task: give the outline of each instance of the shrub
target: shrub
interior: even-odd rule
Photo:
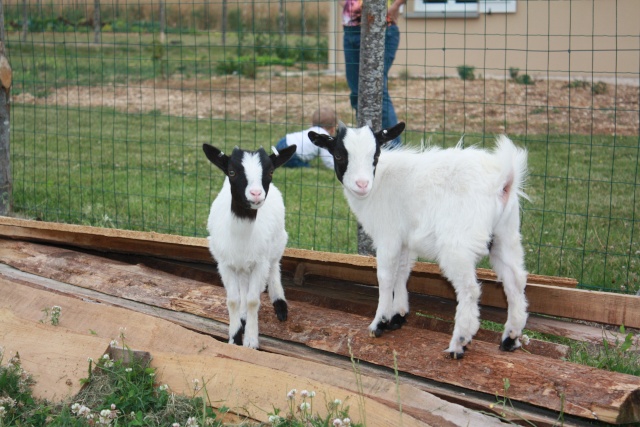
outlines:
[[[474,66],[462,65],[457,67],[457,70],[459,75],[462,80],[475,80],[475,73],[474,75],[475,68]]]

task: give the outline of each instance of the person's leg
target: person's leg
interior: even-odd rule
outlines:
[[[385,39],[384,69],[383,84],[382,117],[382,127],[387,128],[391,127],[398,123],[397,115],[390,96],[388,92],[388,73],[394,61],[399,44],[400,38],[399,26],[393,25],[386,28]],[[401,144],[401,139],[399,137],[386,144],[390,147],[394,147]]]
[[[353,109],[357,110],[358,102],[359,65],[360,59],[360,46],[361,34],[360,27],[344,27],[344,39],[343,37],[345,64],[346,80],[351,92],[350,95],[350,102]]]
[[[300,158],[296,153],[282,166],[289,168],[306,167],[310,167],[309,163],[300,159]],[[288,146],[286,142],[286,135],[277,143],[275,147],[277,150],[281,150],[287,148]]]

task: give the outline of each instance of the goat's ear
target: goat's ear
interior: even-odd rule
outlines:
[[[215,165],[225,173],[225,176],[227,173],[228,165],[229,161],[229,157],[217,148],[209,144],[204,143],[202,147],[205,154],[211,163]]]
[[[297,146],[295,144],[282,149],[278,150],[277,155],[275,152],[269,156],[275,168],[277,168],[281,166],[289,160],[295,154]]]
[[[308,136],[312,143],[318,147],[327,149],[329,152],[333,152],[333,148],[335,144],[335,139],[331,136],[324,134],[320,134],[313,131],[309,131]]]
[[[404,131],[405,127],[405,122],[400,122],[392,127],[387,129],[383,129],[375,133],[376,142],[380,145],[397,138]]]

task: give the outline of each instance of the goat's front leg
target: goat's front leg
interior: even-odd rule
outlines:
[[[384,245],[380,245],[377,249],[377,273],[379,293],[379,299],[375,317],[368,329],[370,337],[380,337],[384,329],[388,329],[390,321],[394,318],[393,294],[395,281],[395,275],[397,271],[398,251],[394,251]]]
[[[415,260],[406,246],[402,248],[398,259],[397,268],[394,279],[393,298],[393,316],[388,325],[388,330],[393,330],[401,328],[406,321],[406,317],[409,312],[409,298],[407,288],[407,281],[409,277]]]
[[[226,291],[226,300],[229,317],[229,344],[241,345],[244,331],[244,322],[242,318],[241,305],[240,279],[238,273],[227,267],[219,264],[218,269]]]
[[[267,262],[257,264],[249,276],[248,290],[246,296],[246,321],[245,332],[243,342],[244,346],[256,349],[259,347],[259,335],[258,316],[260,304],[260,295],[263,291],[268,273],[269,266]]]
[[[274,262],[273,261],[269,272],[268,289],[269,296],[274,308],[278,320],[282,321],[286,321],[288,316],[288,308],[281,281],[281,272],[279,259]]]
[[[444,274],[452,284],[456,293],[457,303],[454,330],[449,346],[445,351],[450,353],[452,359],[459,359],[463,357],[466,347],[470,342],[478,330],[480,325],[479,314],[479,302],[481,290],[475,274],[475,263],[470,262],[474,256],[465,257],[454,249],[447,251],[447,256],[441,256],[439,264]]]

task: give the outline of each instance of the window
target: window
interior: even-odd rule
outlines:
[[[422,14],[426,14],[427,17],[476,17],[481,13],[514,13],[516,10],[516,0],[414,0],[415,4],[414,11]]]

